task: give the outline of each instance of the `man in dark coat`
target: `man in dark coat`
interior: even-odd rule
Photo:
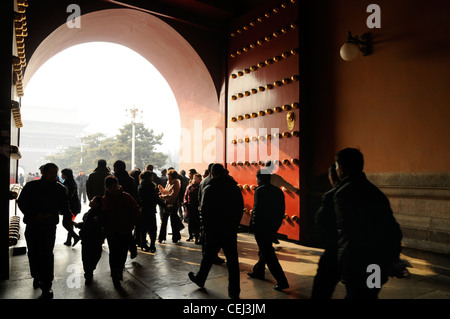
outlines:
[[[18,200],[18,205],[24,216],[24,222],[26,225],[25,236],[28,249],[28,256],[31,275],[34,279],[33,284],[34,289],[40,287],[43,293],[43,297],[48,298],[53,298],[52,283],[54,276],[54,257],[53,252],[56,235],[56,228],[59,221],[59,214],[61,214],[67,219],[71,220],[72,214],[69,208],[69,200],[66,188],[57,180],[58,168],[54,163],[47,163],[41,167],[42,178],[38,180],[28,182],[24,187]]]
[[[86,200],[87,194],[86,189],[86,185],[88,177],[82,169],[79,173],[79,174],[75,179],[76,182],[78,187],[78,196],[81,203],[81,199],[83,198],[83,203],[86,204]]]
[[[275,253],[274,249],[272,245],[273,239],[282,223],[285,212],[285,200],[283,191],[270,183],[271,175],[263,173],[261,169],[256,174],[258,185],[254,197],[254,204],[252,218],[252,223],[254,231],[255,239],[258,245],[259,251],[259,259],[253,268],[253,272],[249,272],[248,275],[253,278],[264,279],[265,265],[267,265],[270,271],[277,282],[273,289],[280,290],[290,288],[287,279]]]
[[[123,160],[118,160],[113,164],[114,176],[118,179],[118,184],[122,187],[123,191],[127,193],[132,196],[135,201],[138,201],[138,196],[137,187],[138,183],[136,183],[135,179],[131,176],[129,174],[126,170],[126,164]],[[137,250],[135,238],[131,236],[129,248],[131,254],[130,258],[135,258],[137,255]]]
[[[141,208],[141,214],[136,228],[138,245],[144,250],[154,253],[156,249],[155,245],[157,232],[156,212],[157,214],[156,206],[159,205],[164,206],[165,204],[163,200],[158,195],[159,191],[156,183],[153,182],[153,178],[156,174],[150,171],[144,171],[140,176],[140,183],[138,187],[138,192],[139,204]],[[147,245],[147,234],[148,232],[151,242],[149,248]]]
[[[205,178],[204,177],[200,183],[199,188],[198,198],[200,204],[202,201],[203,191],[204,189],[212,179],[211,173],[212,167],[215,164],[213,163],[209,163],[207,171],[208,169],[209,174]]]
[[[132,196],[136,201],[138,197],[137,194],[137,186],[138,184],[132,176],[130,176],[126,170],[126,166],[125,162],[121,160],[118,160],[113,164],[114,176],[118,179],[119,185],[123,186],[122,187],[124,192],[126,192]]]
[[[315,222],[324,232],[324,237],[325,249],[319,261],[316,275],[314,279],[311,296],[311,299],[331,299],[336,286],[340,280],[337,258],[337,233],[336,216],[334,208],[334,196],[339,186],[339,178],[337,177],[335,162],[329,167],[328,176],[332,189],[325,193],[322,197],[320,206],[315,215]]]
[[[113,176],[110,176],[105,179],[105,194],[102,199],[104,214],[104,232],[107,238],[109,249],[109,260],[111,271],[111,275],[115,288],[121,288],[120,280],[122,277],[128,250],[132,241],[132,231],[135,227],[139,211],[139,206],[135,199],[128,193],[123,191],[122,186],[119,185],[117,178]]]
[[[225,174],[224,167],[220,164],[214,164],[211,169],[212,179],[204,189],[201,204],[201,221],[204,228],[205,236],[205,248],[199,271],[196,275],[192,272],[189,273],[189,278],[200,287],[203,287],[218,252],[222,248],[227,259],[228,276],[228,295],[233,299],[239,298],[240,288],[239,264],[237,246],[237,232],[238,226],[242,217],[244,207],[242,194],[235,181],[229,176]]]
[[[90,202],[95,196],[100,196],[100,197],[104,195],[104,181],[106,177],[111,175],[110,171],[107,167],[107,162],[102,159],[98,160],[98,165],[96,169],[89,175],[86,183],[86,187],[87,195]]]
[[[340,151],[336,156],[336,169],[338,176],[341,181],[339,187],[334,196],[334,202],[337,219],[338,239],[338,261],[342,280],[346,287],[347,294],[346,299],[376,299],[381,288],[391,274],[394,263],[398,262],[401,249],[401,242],[402,234],[399,226],[394,217],[387,197],[374,185],[370,183],[363,172],[364,161],[363,156],[359,150],[352,148],[347,148]]]
[[[203,193],[204,195],[204,190],[211,180],[212,178],[211,171],[214,164],[215,163],[210,163],[208,166],[207,170],[209,174],[204,178],[202,180],[199,185],[198,198],[198,202],[202,204]],[[200,237],[200,238],[198,242],[202,244],[203,244],[204,240],[204,235],[203,226],[201,222],[200,220]],[[221,264],[225,262],[225,260],[216,255],[216,256],[213,261],[214,264]],[[201,212],[199,211],[199,217],[201,221]],[[202,245],[203,254],[204,252],[204,245]],[[199,210],[202,209],[199,206]]]
[[[178,179],[180,180],[181,184],[179,196],[179,202],[182,203],[183,203],[185,193],[190,181],[188,177],[186,177],[186,173],[185,170],[181,170]],[[183,205],[179,205],[179,210],[178,212],[180,216],[181,220],[184,220],[183,211]]]
[[[152,176],[152,180],[158,187],[158,185],[162,185],[163,187],[165,187],[165,184],[163,185],[162,184],[162,180],[158,177],[156,173],[153,172],[154,168],[155,167],[151,164],[147,164],[145,168],[145,171],[150,171]]]

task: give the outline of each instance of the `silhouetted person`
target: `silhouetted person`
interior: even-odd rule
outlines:
[[[183,204],[187,213],[189,238],[186,240],[189,241],[195,238],[195,244],[199,244],[200,234],[200,227],[199,206],[198,197],[199,187],[202,177],[200,174],[195,174],[192,179],[192,182],[188,186],[184,195]]]
[[[56,234],[56,227],[59,222],[59,213],[71,219],[72,214],[69,208],[69,201],[66,189],[61,183],[57,181],[58,175],[58,167],[52,163],[47,163],[41,167],[42,178],[38,180],[28,182],[24,187],[18,199],[18,205],[24,216],[24,222],[26,225],[25,236],[27,244],[30,269],[31,275],[33,278],[33,288],[42,288],[43,297],[53,298],[52,283],[54,276],[54,257],[53,252]]]
[[[140,176],[140,183],[138,187],[138,193],[139,203],[141,207],[141,213],[136,230],[138,243],[142,250],[149,251],[153,253],[156,251],[155,243],[157,235],[156,208],[157,203],[163,206],[166,204],[158,197],[158,186],[153,181],[154,174],[150,171],[143,171]],[[148,232],[150,239],[150,247],[147,246],[147,240],[146,238]]]
[[[197,169],[190,169],[188,173],[188,177],[191,184],[195,174],[197,174],[199,173],[195,170]],[[201,175],[200,173],[200,177],[203,178]]]
[[[86,189],[86,185],[88,178],[88,177],[83,170],[81,170],[75,180],[78,186],[78,196],[80,201],[80,203],[83,198],[83,203],[86,204],[87,198],[86,200],[87,194]]]
[[[75,225],[81,229],[79,233],[81,238],[82,250],[82,259],[84,271],[85,283],[86,285],[90,285],[92,281],[94,271],[101,257],[102,251],[102,246],[104,242],[105,236],[103,232],[103,225],[104,219],[102,197],[100,196],[96,196],[89,202],[90,209],[83,215],[82,222]]]
[[[80,238],[74,231],[73,226],[73,222],[75,218],[81,211],[81,204],[78,195],[77,188],[77,184],[74,179],[72,169],[66,168],[61,171],[61,176],[63,180],[63,184],[66,188],[68,193],[69,199],[69,207],[72,213],[70,220],[65,219],[63,222],[68,228],[68,232],[66,242],[64,242],[64,245],[68,246],[72,245],[71,239],[74,238],[73,247],[77,244]]]
[[[139,213],[139,206],[135,199],[129,194],[123,191],[123,187],[118,184],[118,179],[113,176],[108,176],[105,180],[105,194],[102,199],[105,219],[104,230],[108,242],[109,250],[109,261],[113,283],[116,288],[121,288],[120,282],[130,245],[134,241],[132,237],[132,232],[136,224],[136,220]]]
[[[387,282],[394,263],[398,262],[401,249],[401,242],[402,234],[399,226],[394,217],[387,197],[374,185],[370,183],[363,172],[364,161],[363,156],[359,150],[352,148],[347,148],[338,152],[336,156],[336,171],[341,182],[334,196],[335,211],[337,218],[338,240],[338,261],[342,280],[346,287],[347,294],[346,299],[376,299],[383,284]],[[381,270],[381,274],[369,266],[378,266]],[[374,280],[371,284],[368,279]]]
[[[90,202],[95,196],[104,196],[104,182],[106,177],[111,175],[110,171],[107,167],[107,162],[101,158],[98,162],[97,168],[89,175],[86,183],[86,187],[87,195]]]
[[[123,191],[129,194],[138,202],[137,188],[138,184],[133,176],[130,175],[126,170],[126,166],[125,162],[121,160],[116,160],[113,165],[114,175],[118,180],[119,185],[122,187]],[[129,250],[131,254],[131,258],[135,258],[137,255],[137,250],[135,238],[133,235],[133,240],[130,244]]]
[[[204,172],[202,181],[200,182],[198,196],[199,196],[199,200],[200,206],[202,201],[203,192],[206,186],[208,185],[212,178],[211,173],[212,167],[215,163],[210,163],[208,166],[207,170]],[[204,234],[203,227],[202,223],[200,223],[200,243],[204,243]],[[221,264],[225,262],[225,260],[221,258],[217,255],[214,259],[213,263],[216,264]],[[199,208],[199,215],[201,220],[201,212]],[[202,248],[204,254],[204,244]]]
[[[29,172],[25,178],[25,184],[33,180],[34,180],[34,175]]]
[[[167,173],[167,169],[163,169],[161,170],[161,174],[160,178],[161,182],[159,185],[160,185],[164,188],[165,187],[168,180]]]
[[[138,168],[137,168],[133,169],[133,170],[129,172],[129,174],[134,180],[136,187],[136,189],[139,185],[139,177],[142,171]]]
[[[248,273],[251,278],[264,279],[265,275],[265,265],[267,265],[271,273],[277,282],[273,289],[280,290],[289,288],[289,284],[282,268],[279,262],[272,245],[273,239],[282,223],[285,212],[285,199],[283,191],[270,183],[271,174],[264,174],[260,169],[256,175],[258,187],[256,188],[254,196],[254,204],[252,218],[252,223],[255,239],[258,245],[259,251],[258,255],[260,260],[253,266],[253,271]]]
[[[165,188],[167,184],[168,179],[167,174],[167,169],[162,169],[161,171],[161,175],[159,178],[158,188],[161,184],[162,188]],[[159,208],[160,216],[160,220],[163,220],[165,212],[165,207],[160,205]]]
[[[125,162],[121,160],[118,160],[113,164],[114,176],[118,179],[119,185],[123,186],[122,187],[124,192],[126,192],[132,196],[136,201],[137,199],[137,187],[138,183],[135,181],[134,177],[130,176],[128,172],[126,170],[126,166]]]
[[[215,163],[210,163],[206,171],[208,172],[205,177],[203,174],[203,178],[199,186],[199,194],[198,192],[199,199],[199,203],[203,202],[202,201],[203,191],[204,189],[208,184],[212,178],[211,174],[212,167],[214,164]]]
[[[339,179],[337,175],[335,163],[334,163],[329,167],[328,176],[332,189],[325,193],[322,197],[320,206],[315,215],[315,223],[324,230],[324,240],[325,244],[324,251],[318,263],[318,267],[316,275],[314,279],[312,290],[311,299],[331,299],[331,298],[336,286],[340,280],[337,257],[337,233],[336,216],[334,208],[334,195],[338,189]]]
[[[211,171],[212,178],[204,189],[201,204],[201,219],[204,229],[204,252],[199,271],[195,274],[192,272],[189,273],[189,278],[200,287],[203,287],[219,250],[222,248],[227,259],[228,277],[228,295],[233,299],[238,299],[240,292],[240,285],[239,264],[237,246],[237,231],[243,212],[244,207],[242,194],[235,181],[224,173],[224,167],[220,164],[213,164]]]
[[[150,171],[152,175],[152,180],[158,187],[158,185],[162,185],[162,181],[161,180],[157,174],[153,172],[154,168],[155,167],[151,164],[147,164],[145,168],[145,171]],[[165,184],[162,186],[165,187]]]
[[[179,198],[179,202],[182,203],[183,203],[184,197],[187,187],[189,184],[189,179],[190,178],[186,177],[186,172],[185,170],[181,170],[179,175],[178,178],[180,180],[181,184]],[[184,221],[183,206],[183,205],[179,205],[179,215],[182,221],[183,219]]]
[[[261,170],[266,174],[270,174],[270,183],[275,186],[281,188],[283,187],[293,193],[299,194],[299,189],[287,181],[281,176],[273,172],[275,165],[272,161],[268,160],[267,162],[266,160],[265,167]]]

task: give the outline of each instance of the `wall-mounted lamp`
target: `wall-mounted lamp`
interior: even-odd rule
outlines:
[[[22,158],[22,156],[20,152],[18,147],[13,145],[11,145],[10,148],[10,157],[17,160]]]
[[[370,32],[365,33],[360,36],[352,36],[350,30],[348,33],[347,40],[342,46],[340,50],[340,54],[343,60],[347,61],[351,61],[357,58],[359,52],[361,52],[363,56],[368,56],[371,52],[371,41]]]

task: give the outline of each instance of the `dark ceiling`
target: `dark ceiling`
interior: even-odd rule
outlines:
[[[115,4],[120,6],[133,8],[148,12],[168,18],[173,19],[200,26],[212,29],[219,29],[228,24],[230,20],[238,17],[244,14],[251,9],[259,6],[268,0],[149,0],[103,0],[103,1]]]

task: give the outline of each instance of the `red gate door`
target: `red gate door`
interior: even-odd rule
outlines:
[[[274,173],[298,189],[300,183],[299,162],[299,58],[298,5],[296,0],[280,2],[276,1],[256,9],[233,23],[229,36],[227,116],[227,135],[226,139],[227,167],[230,173],[234,177],[241,187],[245,203],[244,215],[241,224],[248,225],[251,215],[256,185],[256,172],[263,167],[267,160],[271,160],[274,165]],[[293,240],[300,240],[300,196],[293,190],[282,187],[285,195],[286,209],[285,218],[279,232]]]

